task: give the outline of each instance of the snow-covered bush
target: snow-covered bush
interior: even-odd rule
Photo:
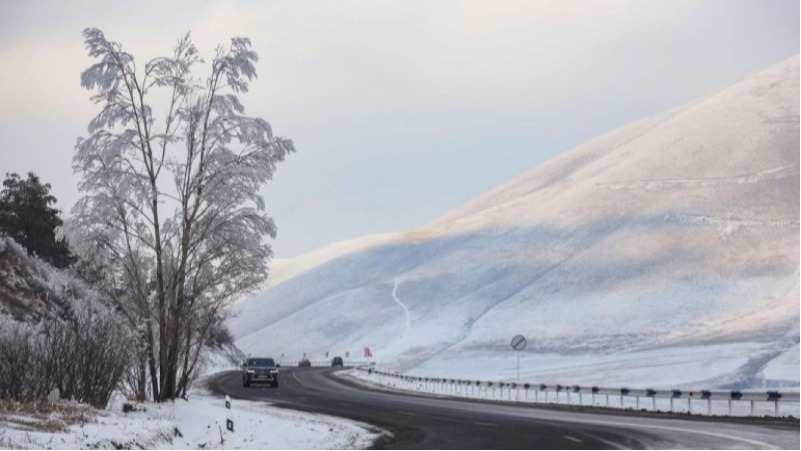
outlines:
[[[0,236],[0,305],[13,312],[13,317],[0,313],[0,361],[3,367],[0,373],[0,398],[25,402],[43,399],[56,388],[61,397],[91,404],[96,407],[103,408],[131,364],[131,345],[135,337],[124,318],[115,310],[103,304],[96,293],[79,280],[26,253],[11,238]]]
[[[98,310],[80,307],[73,321],[51,321],[43,327],[44,351],[44,359],[48,365],[46,369],[54,372],[54,382],[62,397],[88,403],[99,408],[105,407],[111,395],[131,365],[131,345],[133,338],[122,320],[114,313],[106,309]]]
[[[6,320],[0,323],[0,361],[3,367],[0,373],[0,399],[28,402],[45,398],[54,386],[52,378],[53,374],[47,367],[43,340],[37,326]]]

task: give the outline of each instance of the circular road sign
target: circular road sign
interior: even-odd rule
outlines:
[[[521,351],[526,348],[527,342],[524,336],[520,335],[517,335],[512,338],[511,345],[515,351]]]

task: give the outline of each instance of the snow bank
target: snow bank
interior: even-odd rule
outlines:
[[[148,403],[137,405],[137,411],[124,413],[119,408],[106,411],[92,411],[83,414],[84,420],[65,427],[62,420],[66,414],[53,413],[44,419],[19,413],[0,413],[0,448],[17,449],[110,449],[118,448],[183,449],[361,449],[369,447],[381,433],[366,425],[336,418],[275,408],[265,403],[237,400],[233,400],[231,410],[226,409],[222,398],[200,393],[187,401],[181,400],[160,404]],[[234,423],[234,432],[226,430],[226,421],[229,417]],[[64,430],[53,430],[60,425]]]

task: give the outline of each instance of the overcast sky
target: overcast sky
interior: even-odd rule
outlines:
[[[249,114],[267,118],[276,133],[294,140],[298,152],[279,167],[274,181],[265,188],[268,212],[278,223],[278,238],[273,244],[277,257],[290,257],[335,241],[373,233],[408,230],[419,227],[476,196],[601,133],[709,93],[799,51],[799,4],[798,0],[586,1],[364,1],[124,1],[4,1],[0,1],[0,172],[34,172],[51,185],[65,216],[79,196],[71,165],[74,144],[97,109],[89,100],[90,93],[80,88],[79,73],[91,63],[83,47],[81,32],[85,27],[100,27],[110,39],[118,41],[140,61],[168,54],[176,39],[190,29],[203,55],[211,58],[213,48],[233,36],[249,36],[260,55],[259,77],[242,100]]]

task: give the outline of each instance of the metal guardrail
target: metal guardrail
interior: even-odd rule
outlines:
[[[624,399],[634,398],[635,402],[634,408],[641,409],[646,406],[640,402],[651,399],[651,410],[657,411],[657,399],[670,399],[670,412],[675,412],[674,403],[678,400],[687,400],[688,413],[704,413],[693,411],[693,401],[706,401],[706,415],[712,415],[712,401],[728,401],[727,413],[732,416],[732,402],[750,402],[750,415],[755,416],[755,403],[760,402],[773,403],[773,415],[779,417],[779,403],[799,403],[799,392],[787,391],[752,391],[661,389],[638,389],[572,385],[521,383],[412,376],[360,366],[359,370],[398,381],[407,389],[430,392],[436,392],[465,397],[475,397],[476,391],[485,398],[522,402],[550,402],[549,393],[554,393],[558,404],[562,395],[572,405],[571,397],[578,396],[578,404],[584,405],[584,396],[591,396],[592,405],[596,405],[596,396],[604,396],[606,407],[625,408]],[[619,397],[618,406],[610,403],[610,396]],[[534,392],[534,401],[529,400],[529,392]],[[519,399],[521,388],[525,399]],[[539,399],[544,392],[544,401]],[[504,390],[508,396],[504,400]],[[515,391],[515,400],[511,398]],[[494,396],[497,389],[499,396]]]
[[[329,359],[327,360],[309,360],[312,367],[330,367],[333,360]],[[367,366],[371,363],[367,361],[358,361],[344,360],[343,362],[345,366],[359,367],[363,367]],[[301,360],[287,360],[283,361],[278,362],[281,366],[292,367],[297,367],[300,361]]]

